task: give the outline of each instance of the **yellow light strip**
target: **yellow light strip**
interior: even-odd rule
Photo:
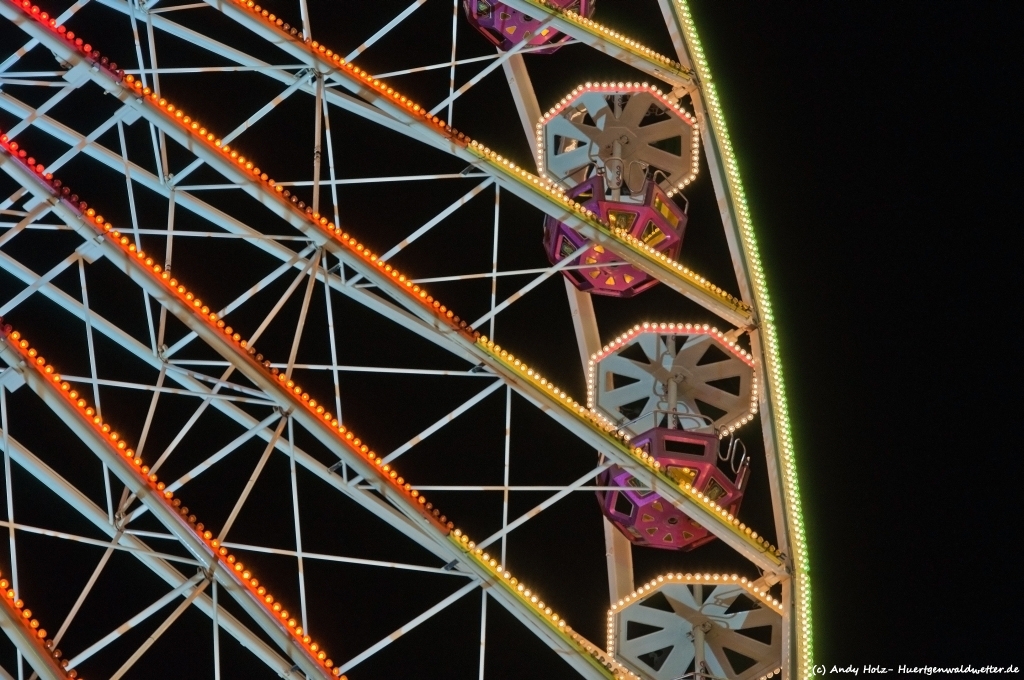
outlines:
[[[580,651],[598,668],[616,678],[626,677],[633,678],[639,677],[615,660],[610,650],[606,651],[595,645],[571,628],[563,618],[548,605],[540,597],[508,571],[493,557],[479,548],[461,530],[456,529],[449,537],[462,551],[494,576],[495,581],[529,608],[552,630]]]
[[[587,393],[588,405],[602,422],[613,427],[619,427],[595,408],[596,390],[596,367],[599,362],[626,344],[639,333],[661,331],[708,335],[716,339],[725,350],[752,368],[750,407],[746,414],[718,429],[720,439],[734,432],[743,425],[749,422],[758,411],[759,390],[756,363],[752,354],[744,350],[733,340],[729,340],[720,330],[707,324],[659,323],[644,322],[633,326],[629,331],[617,337],[600,351],[592,355],[588,363]]]
[[[539,195],[559,202],[578,219],[601,234],[618,242],[641,256],[665,275],[684,280],[689,285],[699,289],[720,304],[747,317],[753,313],[750,306],[681,263],[632,236],[627,230],[612,226],[602,221],[597,213],[587,208],[569,196],[564,188],[548,179],[536,176],[477,141],[471,141],[467,148],[480,158],[490,162],[492,166],[503,170],[505,174]]]
[[[482,350],[540,391],[546,393],[579,421],[588,425],[600,433],[608,443],[656,476],[659,482],[680,492],[711,515],[717,522],[763,555],[773,563],[780,566],[784,564],[782,552],[750,527],[688,483],[681,484],[662,471],[660,463],[643,449],[629,445],[630,436],[623,432],[598,413],[579,403],[522,361],[484,336],[476,342]]]
[[[570,9],[566,9],[546,0],[524,0],[544,12],[549,13],[576,25],[587,33],[612,43],[638,57],[669,70],[675,75],[688,80],[692,80],[692,72],[677,61],[659,53],[637,41],[576,12]]]

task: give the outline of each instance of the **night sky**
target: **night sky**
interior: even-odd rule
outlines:
[[[816,664],[1020,664],[1020,593],[1010,555],[1020,541],[1020,442],[1010,434],[1019,423],[1021,364],[1014,336],[1021,326],[1021,168],[1019,31],[1024,17],[1007,3],[790,3],[699,0],[691,3],[740,164],[779,329],[811,559]],[[385,451],[433,420],[409,406],[418,400],[466,399],[476,390],[444,383],[386,383],[349,375],[348,388],[369,398],[344,405],[348,416]],[[382,205],[416,223],[471,188],[469,184],[431,196],[371,186],[342,213],[347,224],[374,224],[365,240],[379,250],[395,240],[376,220]],[[471,106],[456,110],[456,124],[523,162],[529,155],[509,100],[482,85]],[[211,76],[202,97],[193,98],[191,78],[167,78],[165,86],[225,131],[241,118],[222,103],[230,97],[239,110],[266,99],[255,76]],[[495,677],[569,677],[565,665],[532,667],[524,658],[545,652],[493,604],[496,647],[491,662]],[[564,309],[536,301],[510,313],[501,329],[521,345],[543,339],[525,324],[550,325],[551,337],[569,338]],[[550,523],[530,535],[540,550],[515,566],[532,575],[547,575],[544,559],[602,555],[603,545],[550,539],[566,526]],[[567,585],[566,607],[600,631],[606,588],[599,570]],[[409,640],[405,652],[423,655],[418,678],[462,677],[462,666],[444,667],[448,632],[439,628]],[[337,22],[333,44],[348,45],[379,18],[326,0],[310,1],[311,13]],[[197,288],[245,290],[246,262],[224,260],[213,275],[184,248],[181,271],[192,271]],[[456,251],[446,239],[424,240],[424,252],[466,272],[489,260],[489,232]],[[353,552],[354,544],[372,553],[369,537],[381,527],[344,528],[348,514],[316,504],[319,521],[344,534],[331,549]],[[544,370],[579,391],[578,356],[570,338],[535,360]],[[581,80],[528,56],[542,108]],[[79,590],[54,586],[62,569],[50,563],[38,595],[54,629]],[[508,264],[543,264],[536,212],[511,201],[506,210],[531,226],[536,240],[512,243]],[[468,449],[499,430],[503,402],[492,401],[487,416],[452,432],[447,445]],[[123,24],[86,21],[99,47],[129,65],[134,57]],[[638,36],[649,13],[633,13],[628,2],[601,0],[595,17]],[[389,595],[369,588],[353,595],[335,575],[324,575],[325,595],[370,611]],[[337,129],[351,134],[364,167],[341,175],[398,174],[384,161],[359,154],[373,130],[353,120]],[[380,625],[385,633],[439,599],[411,577],[401,582],[416,601]],[[280,176],[294,176],[288,133],[280,125],[262,139],[281,146],[281,157],[262,160]],[[421,458],[406,463],[426,483],[444,483],[436,465],[442,446],[428,441]],[[373,364],[409,338],[399,334],[383,348],[351,344],[348,362]],[[400,360],[456,368],[457,361],[434,348],[410,345]],[[551,443],[569,437],[521,404],[516,415]],[[485,289],[438,285],[439,296],[473,310]],[[67,166],[83,195],[98,196],[104,187],[85,163]],[[18,325],[37,328],[43,344],[49,306],[16,311]],[[359,640],[340,659],[382,637],[348,620],[345,633]],[[575,500],[560,518],[587,515],[590,529],[599,518],[592,500]],[[705,176],[704,189],[694,186],[691,219],[710,214]],[[458,173],[463,165],[424,150],[422,165]],[[479,521],[465,498],[443,497],[452,515]],[[47,163],[66,148],[26,132]],[[648,573],[672,562],[663,554],[638,559],[638,580]],[[22,35],[7,25],[0,25],[0,62]],[[405,388],[398,413],[381,422],[381,408],[394,406],[387,385]],[[651,309],[679,298],[656,289],[636,304]],[[720,250],[720,237],[694,231],[693,249]],[[400,87],[427,101],[437,83],[425,79]],[[371,333],[387,333],[388,326],[355,309],[349,311]],[[617,323],[634,323],[629,314],[600,301],[598,310]],[[279,359],[288,355],[284,330],[265,341]],[[180,410],[154,437],[169,439],[189,411]],[[403,54],[372,54],[378,72],[401,62]],[[83,371],[81,353],[57,347],[50,352]],[[378,558],[413,561],[425,555],[396,547]],[[68,552],[68,568],[89,575],[96,550],[80,563]],[[234,650],[235,667],[265,673],[265,667]],[[288,516],[264,541],[288,544]],[[81,109],[82,131],[92,128],[105,111]],[[597,590],[600,603],[581,605],[573,588]],[[460,459],[462,481],[490,472]],[[352,677],[392,677],[398,667],[384,665]],[[487,53],[486,44],[463,26],[469,51]],[[3,275],[0,299],[7,300],[22,287]],[[575,458],[565,480],[585,472],[592,459]],[[471,599],[454,615],[473,620],[480,603]],[[137,426],[147,404],[124,402]],[[228,439],[210,422],[196,436]],[[23,389],[13,409],[28,414],[31,404]],[[289,506],[269,504],[262,517],[287,514]],[[145,145],[149,131],[137,124],[128,131]],[[728,559],[728,551],[709,545],[708,559]],[[127,224],[127,212],[113,200],[112,216]],[[505,132],[488,132],[488,115],[505,125]],[[572,580],[572,571],[559,561],[556,578]],[[204,632],[200,645],[206,645],[206,617],[190,614]],[[125,618],[118,613],[98,626],[109,629]],[[407,35],[409,50],[431,37]],[[473,630],[451,634],[472,646]],[[437,14],[440,28],[450,21],[450,8]],[[142,571],[128,557],[123,574]],[[58,449],[43,433],[37,447]],[[470,205],[486,221],[489,205]],[[226,514],[230,498],[208,512]],[[0,128],[17,122],[0,111]],[[570,58],[571,47],[547,61]],[[494,528],[480,519],[480,535]],[[419,265],[411,255],[400,266]]]

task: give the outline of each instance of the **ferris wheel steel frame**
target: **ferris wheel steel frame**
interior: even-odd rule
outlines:
[[[473,359],[489,365],[496,373],[503,376],[510,385],[533,402],[545,404],[550,415],[565,411],[564,405],[543,392],[525,383],[501,365],[488,360],[486,354],[476,352]],[[655,476],[648,474],[645,480],[651,487],[669,497],[677,507],[699,517],[709,524],[720,525],[722,519],[693,503],[692,499],[678,493],[672,487],[660,482]],[[578,422],[563,416],[552,415],[582,438],[591,442],[602,452],[625,464],[633,462],[628,458],[623,457],[618,450],[608,447],[608,442],[589,428],[581,428]],[[764,552],[753,549],[748,540],[744,541],[732,533],[718,532],[718,536],[767,570],[778,571],[781,563],[763,559]],[[390,285],[391,279],[379,271],[366,267],[361,261],[344,258],[344,251],[334,250],[334,254],[366,278],[381,286]],[[218,156],[206,153],[208,162],[226,175],[236,177],[237,181],[249,184],[247,177]],[[317,241],[322,246],[333,245],[322,237],[309,231],[307,224],[288,211],[278,210],[278,215]],[[189,139],[181,135],[180,130],[167,126],[161,118],[153,117],[154,122],[167,134],[186,147],[192,146]],[[154,298],[162,301],[158,289],[148,289]],[[30,179],[23,175],[18,178],[25,185],[31,185]],[[222,339],[216,335],[210,335],[207,342],[217,342]],[[76,221],[73,215],[65,213],[61,217],[69,221]],[[120,268],[130,269],[131,265],[118,263]],[[192,325],[193,332],[197,332],[204,327]],[[274,203],[264,203],[268,207],[278,208]],[[146,279],[136,279],[136,283],[142,284]],[[254,192],[258,201],[262,196]],[[68,53],[69,60],[74,56]],[[469,345],[467,349],[472,350],[473,346]]]
[[[268,199],[261,187],[255,186],[250,176],[182,131],[180,126],[171,124],[144,99],[139,99],[122,86],[113,84],[109,76],[90,70],[90,77],[108,92],[115,95],[160,129],[163,133],[194,153],[224,175],[231,177],[248,193],[281,218],[308,236],[317,246],[325,247],[365,278],[383,288],[396,286],[394,280],[378,269],[369,267],[362,261],[349,257],[321,234],[310,229],[309,223],[281,204]],[[635,461],[622,456],[620,451],[609,447],[605,436],[588,428],[581,428],[577,419],[557,415],[565,412],[565,405],[544,392],[528,384],[480,351],[473,352],[475,346],[462,342],[464,348],[472,352],[475,360],[487,365],[530,401],[544,404],[549,415],[606,454],[627,465]],[[663,477],[660,481],[649,472],[640,476],[652,488],[667,496],[673,504],[711,525],[721,527],[722,521],[720,517],[693,503],[693,499],[681,494]],[[764,549],[746,540],[727,524],[728,531],[714,532],[725,542],[740,550],[750,559],[767,571],[780,572],[781,563],[778,559],[766,560]],[[30,23],[35,38],[46,42],[51,49],[59,52],[64,59],[77,67],[84,64],[80,56],[36,24]],[[424,321],[431,321],[419,305],[406,307],[408,311],[419,314]],[[560,205],[552,216],[566,219]],[[452,334],[450,340],[457,342],[461,339]],[[548,204],[540,204],[542,208],[551,212]],[[502,173],[507,176],[511,174],[506,168]],[[539,192],[531,191],[528,195],[536,196]],[[444,331],[434,323],[436,331]],[[492,166],[502,167],[495,162]]]
[[[152,284],[151,279],[137,271],[137,263],[112,248],[106,240],[95,241],[104,256],[115,262],[119,269],[129,272],[135,282],[169,310],[241,372],[271,396],[284,390],[276,380],[270,380],[268,375],[239,360],[237,354],[225,346],[224,336],[214,332],[207,326],[194,321],[191,313],[180,300],[168,295],[165,289]],[[297,419],[352,469],[365,478],[373,476],[373,468],[362,458],[351,455],[347,448],[336,446],[336,439],[329,435],[320,436],[324,427],[324,422],[293,406],[288,399],[281,399],[279,405],[282,410],[289,411],[292,419]],[[160,514],[160,522],[180,539],[198,559],[209,559],[207,548],[196,541],[191,532],[181,530],[179,516],[168,512],[165,504],[150,502],[145,488],[138,485],[133,474],[122,472],[118,475],[152,512]],[[563,640],[551,637],[546,627],[537,626],[533,612],[526,609],[530,616],[523,617],[524,609],[499,588],[492,574],[476,568],[476,576],[480,583],[494,588],[491,595],[507,606],[529,627],[572,660],[577,657],[576,650],[565,645]],[[288,651],[293,644],[290,638],[282,636],[277,622],[267,618],[262,608],[247,606],[249,602],[231,579],[220,578],[217,583],[235,597],[277,643]],[[111,469],[123,468],[126,464],[122,458],[111,455],[93,429],[73,427],[75,431]],[[64,416],[67,423],[75,423],[75,413],[65,401],[53,398],[44,388],[35,374],[26,371],[23,375],[31,387],[51,408]],[[434,539],[446,559],[459,563],[472,571],[475,563],[462,560],[460,552],[449,550],[447,542]],[[15,176],[27,187],[38,183],[13,162],[6,160],[1,167]],[[81,219],[57,201],[52,209],[69,224],[81,223]],[[308,674],[317,675],[321,671],[317,666],[304,664],[305,655],[288,653]],[[377,484],[373,489],[401,509],[403,502],[391,496],[389,487]],[[407,512],[406,520],[418,525],[425,535],[431,536],[425,528],[418,512]],[[0,347],[0,356],[12,367],[18,366],[18,358],[10,355],[5,347]],[[224,574],[211,561],[202,565],[215,576]],[[588,664],[577,668],[582,672],[593,672]],[[479,543],[483,548],[488,541]]]
[[[0,76],[39,41],[73,67],[63,76],[68,82],[47,105],[33,109],[0,91],[0,108],[23,117],[22,129],[30,124],[72,146],[52,170],[80,152],[125,175],[129,188],[134,181],[281,260],[275,274],[298,270],[329,287],[470,362],[486,366],[498,381],[526,398],[603,455],[634,469],[637,476],[769,574],[765,583],[782,583],[784,608],[783,668],[794,678],[810,675],[810,591],[797,484],[775,330],[737,167],[714,86],[688,10],[683,0],[658,0],[679,57],[677,65],[649,56],[635,41],[567,17],[535,0],[507,0],[511,7],[546,17],[551,26],[574,39],[674,86],[676,95],[689,94],[699,122],[703,144],[743,304],[733,305],[607,233],[493,158],[451,142],[299,42],[286,40],[254,16],[226,0],[207,0],[208,4],[293,57],[306,69],[298,74],[270,65],[164,18],[151,4],[144,10],[116,0],[92,0],[147,23],[151,61],[155,67],[154,29],[176,36],[287,85],[286,90],[240,125],[233,135],[243,132],[284,98],[300,90],[315,97],[326,123],[330,104],[466,160],[484,180],[466,195],[472,197],[493,183],[594,240],[750,335],[752,350],[764,368],[760,405],[776,534],[784,560],[769,560],[761,549],[724,528],[719,517],[635,463],[599,433],[566,412],[565,405],[483,350],[438,324],[436,319],[393,292],[390,302],[365,290],[365,284],[388,293],[392,280],[377,269],[349,255],[293,213],[280,206],[236,166],[189,137],[141,98],[88,65],[79,55],[2,1],[0,11],[33,38],[0,67]],[[364,287],[333,273],[307,250],[298,254],[194,196],[180,181],[205,162],[365,280]],[[189,393],[215,395],[215,390],[187,373],[169,369],[165,359],[51,284],[51,279],[76,261],[41,276],[0,252],[0,267],[30,286],[10,307],[37,291],[87,323],[90,329],[112,338]],[[113,528],[104,512],[8,436],[4,426],[5,452],[51,488],[67,492],[65,499],[176,589],[187,579],[136,537]],[[154,150],[166,170],[165,135],[193,152],[198,159],[172,179],[151,174],[121,155],[94,142],[103,132],[141,117],[151,126]],[[405,514],[296,449],[295,461],[444,560],[472,566],[426,530],[413,513]],[[47,116],[46,111],[90,78],[124,103],[113,117],[86,137]],[[52,200],[32,176],[0,154],[0,166],[38,197],[14,232],[50,211],[70,225],[77,223],[86,241],[77,252],[81,260],[103,255],[131,274],[133,264],[88,231],[77,216]],[[504,53],[491,66],[502,65],[529,141],[541,112],[520,53]],[[565,283],[583,365],[601,348],[591,299]],[[613,600],[633,588],[628,542],[605,522],[610,590]],[[231,634],[261,649],[260,657],[286,678],[291,666],[202,593],[194,602]],[[578,652],[536,624],[535,613],[493,586],[488,591],[550,646],[574,660]],[[208,403],[278,450],[295,449],[229,400],[213,399]],[[237,370],[246,368],[224,344],[224,338],[189,320],[189,310],[177,309],[177,316]],[[348,56],[357,56],[424,3],[418,0]],[[132,278],[167,309],[177,303],[139,274]],[[274,400],[279,386],[251,369],[246,375]],[[466,196],[405,240],[413,240],[464,203]],[[495,585],[493,574],[478,569],[468,586]],[[338,452],[326,438],[323,442],[358,472],[364,461]],[[571,663],[585,676],[603,677],[590,662]],[[450,109],[457,99],[453,76],[449,96],[436,110]],[[140,76],[150,75],[159,93],[158,68],[142,69]],[[330,189],[339,185],[330,152]],[[534,280],[534,285],[559,270],[556,264]],[[0,382],[11,382],[11,369],[0,374]],[[306,429],[314,433],[321,424],[311,419]],[[352,96],[330,88],[336,84],[351,90]],[[309,35],[307,12],[303,9],[304,34]],[[178,518],[164,517],[165,526],[173,527]],[[313,195],[320,196],[319,172]],[[491,320],[497,312],[492,292]],[[145,506],[159,513],[160,503]],[[216,582],[230,591],[231,582]]]

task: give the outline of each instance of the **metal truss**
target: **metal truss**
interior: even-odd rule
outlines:
[[[476,351],[474,359],[487,364],[527,398],[545,405],[548,413],[580,436],[585,437],[604,453],[627,465],[635,465],[634,461],[617,448],[609,448],[604,434],[593,427],[581,427],[581,423],[570,414],[560,415],[566,410],[564,404],[523,381],[484,352]],[[307,220],[297,216],[283,206],[268,201],[269,206],[277,210],[279,216],[287,221],[324,247],[332,248],[332,252],[361,275],[382,287],[394,287],[394,279],[375,268],[370,268],[312,228]],[[652,488],[662,491],[679,507],[713,524],[721,524],[721,518],[696,504],[692,500],[640,467],[638,471]],[[775,571],[779,570],[780,562],[763,559],[764,549],[751,543],[733,531],[725,530],[717,535],[745,553],[763,568]],[[253,187],[247,176],[221,156],[207,151],[201,145],[195,145],[203,158],[251,190],[256,199],[266,200],[257,187]],[[183,135],[179,127],[168,123],[163,117],[146,107],[141,110],[142,115],[148,117],[168,135],[186,146],[196,144],[190,137]],[[409,312],[421,311],[421,307],[409,305]],[[528,286],[512,297],[510,302],[528,290]],[[468,345],[466,349],[473,351],[476,345]],[[67,59],[73,59],[74,55],[68,52]],[[498,305],[492,314],[504,307]],[[555,270],[549,269],[546,276]]]
[[[578,491],[593,492],[596,474],[614,462],[706,527],[762,577],[783,604],[783,674],[804,677],[810,647],[809,592],[798,497],[774,327],[736,166],[709,73],[686,6],[677,0],[658,0],[677,54],[666,58],[627,36],[536,0],[508,1],[572,38],[577,55],[595,49],[658,81],[696,114],[735,278],[736,298],[676,261],[665,261],[617,234],[536,175],[452,127],[464,100],[482,83],[505,79],[530,146],[541,111],[521,48],[491,56],[458,58],[458,12],[453,16],[450,61],[367,74],[374,48],[422,11],[423,0],[415,1],[353,48],[335,54],[314,40],[304,1],[295,13],[299,31],[292,36],[242,2],[211,0],[196,5],[82,0],[60,15],[58,25],[77,12],[115,12],[128,17],[137,65],[122,80],[17,2],[0,0],[0,15],[24,31],[28,41],[0,65],[0,110],[21,121],[5,132],[11,140],[47,137],[66,149],[44,171],[56,175],[84,160],[121,180],[125,202],[99,195],[86,199],[99,211],[128,207],[116,241],[23,161],[0,149],[0,167],[19,187],[0,206],[0,269],[24,287],[0,299],[0,315],[14,318],[43,299],[60,310],[65,337],[84,331],[85,364],[69,382],[91,397],[97,416],[132,392],[150,403],[135,448],[165,446],[147,455],[152,471],[174,468],[166,490],[186,494],[254,444],[263,452],[217,535],[225,549],[292,561],[297,587],[295,620],[308,632],[311,588],[306,575],[310,563],[360,565],[397,573],[424,573],[466,582],[379,640],[337,662],[334,675],[351,672],[480,587],[479,676],[484,678],[488,595],[584,677],[625,677],[629,672],[533,597],[509,572],[508,535]],[[562,390],[521,361],[543,349],[495,345],[496,323],[530,303],[570,261],[547,267],[500,269],[499,244],[504,244],[502,193],[566,223],[716,318],[723,330],[745,333],[762,370],[761,423],[773,542],[666,477]],[[17,535],[32,533],[97,547],[105,541],[14,521],[11,460],[76,510],[107,539],[104,555],[57,636],[68,629],[111,554],[131,553],[171,589],[127,622],[124,631],[141,624],[172,601],[180,604],[155,631],[154,642],[192,605],[214,620],[214,676],[221,677],[218,630],[224,629],[280,677],[331,675],[222,564],[216,554],[91,426],[10,348],[0,347],[7,368],[0,376],[0,398],[26,383],[102,464],[103,498],[89,497],[10,435],[5,404],[3,427],[12,569],[17,590]],[[341,420],[360,397],[343,386],[348,375],[484,379],[472,396],[442,400],[388,454],[368,457],[338,433]],[[502,483],[405,484],[405,492],[386,475],[395,460],[435,443],[500,397],[504,422]],[[302,518],[299,472],[384,522],[437,565],[324,553],[310,544]],[[276,94],[216,142],[167,112],[160,79],[213,72],[257,74],[278,85]],[[342,231],[345,187],[413,181],[464,187],[426,220],[386,225],[389,234],[405,234],[375,254]],[[578,448],[597,452],[598,465],[555,484],[511,484],[513,393],[549,416]],[[157,260],[169,274],[175,257],[204,258],[204,243],[223,242],[240,254],[276,263],[210,307],[221,329],[136,256],[144,240],[165,250]],[[351,116],[467,166],[454,173],[441,162],[423,172],[375,177],[340,177],[339,127]],[[337,307],[353,303],[457,361],[458,368],[363,365],[344,361]],[[493,251],[489,269],[470,274],[412,266],[408,256],[493,194]],[[310,179],[271,181],[250,171],[259,158],[268,164],[276,152],[252,136],[279,108],[308,95],[316,142]],[[226,540],[228,530],[247,517],[248,498],[276,460],[285,460],[294,549]],[[418,496],[501,493],[501,523],[472,543]],[[410,292],[413,287],[464,285],[487,284],[489,304],[471,314],[476,337]],[[110,263],[144,308],[145,328],[126,330],[91,307],[111,301],[110,283],[92,283],[97,262]],[[218,12],[282,54],[276,65],[240,47],[239,35],[221,36],[172,19],[175,11]],[[602,331],[592,300],[566,283],[567,300],[582,367],[602,348]],[[40,273],[6,250],[50,231],[77,231],[80,244]],[[630,543],[604,520],[606,565],[611,603],[635,591]],[[382,80],[415,77],[448,68],[448,88],[429,109],[408,102]],[[231,66],[157,67],[159,35],[183,41]],[[154,424],[168,399],[193,400],[192,415],[177,436],[162,442]],[[231,438],[179,470],[185,440],[206,426],[232,432]],[[79,131],[61,105],[92,98],[114,112],[90,131]],[[99,361],[99,337],[146,370],[147,379],[125,377]],[[21,656],[44,678],[53,659],[5,622]],[[313,316],[326,318],[328,356],[312,357],[305,326]],[[12,70],[40,44],[59,59],[51,70]],[[305,406],[290,386],[300,376],[322,408],[331,403],[336,425]],[[149,539],[171,541],[175,550],[153,551],[135,527],[148,515],[163,528]],[[518,517],[510,518],[510,496],[544,491],[555,492]],[[263,321],[242,343],[222,326],[236,316]],[[140,206],[139,193],[167,204],[166,224],[159,224]],[[118,638],[113,632],[72,657],[82,664]],[[10,92],[19,88],[47,89],[43,104],[30,104]],[[285,348],[281,354],[254,362],[256,340]],[[305,213],[283,198],[284,187],[313,198]],[[224,191],[244,195],[263,217],[224,201]],[[248,166],[223,152],[237,141],[253,153]],[[244,622],[217,603],[224,591],[244,610]],[[151,642],[118,665],[118,678],[143,658]],[[202,574],[187,579],[173,563],[198,566]],[[138,149],[140,120],[148,129],[148,148]],[[455,76],[467,67],[478,70],[460,86]],[[55,339],[32,333],[42,352]],[[248,627],[257,626],[275,644],[269,645]],[[79,299],[67,291],[74,270]]]

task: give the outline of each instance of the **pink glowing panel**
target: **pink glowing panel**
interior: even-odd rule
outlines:
[[[646,244],[674,259],[678,258],[687,221],[686,209],[679,206],[654,182],[648,182],[640,203],[606,200],[604,179],[600,174],[569,190],[568,195],[595,212],[613,227],[623,228]],[[544,225],[544,247],[549,260],[553,265],[578,252],[572,264],[593,266],[563,270],[563,274],[580,290],[588,293],[625,298],[631,297],[656,285],[658,281],[633,266],[622,263],[618,257],[600,245],[594,244],[564,223],[547,216]]]
[[[620,490],[596,492],[604,515],[634,544],[639,546],[688,551],[715,539],[711,533],[652,490],[647,489],[627,471],[614,465],[599,476],[599,485],[626,487]],[[681,485],[688,484],[734,515],[738,512],[743,496],[748,470],[746,463],[741,465],[734,481],[718,468],[719,439],[717,435],[667,428],[656,428],[632,439],[631,444],[644,449],[658,460],[666,473]]]
[[[554,43],[551,48],[535,52],[548,55],[557,50],[569,37],[543,24],[542,20],[529,16],[502,3],[489,0],[463,0],[464,10],[471,24],[491,42],[502,50],[507,51],[524,40],[535,46]],[[595,4],[594,0],[547,0],[549,4],[563,11],[570,11],[589,18],[593,13]]]

